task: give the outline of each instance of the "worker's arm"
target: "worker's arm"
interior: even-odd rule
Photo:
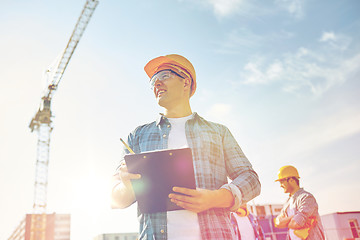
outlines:
[[[305,226],[300,225],[293,219],[292,218],[288,225],[288,228],[293,229],[299,229],[304,227]]]
[[[212,208],[228,208],[232,206],[234,201],[233,194],[229,190],[221,188],[217,190],[197,189],[191,189],[178,187],[174,187],[172,191],[188,195],[186,196],[172,193],[168,195],[172,202],[185,209],[191,211],[198,213]]]
[[[285,228],[298,229],[302,228],[293,218],[293,216],[289,217],[279,215],[275,218],[274,223],[275,227],[280,228]]]
[[[306,192],[298,197],[296,200],[297,202],[297,209],[294,216],[293,217],[288,226],[289,228],[294,229],[299,229],[303,228],[308,227],[310,220],[310,218],[314,218],[317,211],[318,207],[316,200],[312,194]]]
[[[287,228],[292,219],[292,217],[289,217],[282,214],[278,215],[274,220],[274,224],[276,228]]]
[[[125,164],[123,164],[125,163],[121,164],[117,171],[114,175],[112,179],[112,186],[113,186],[111,194],[111,207],[114,208],[125,208],[129,206],[133,203],[135,202],[135,196],[130,180],[133,179],[139,179],[141,176],[138,174],[133,174],[129,173]]]
[[[252,165],[243,152],[236,140],[228,129],[224,126],[222,136],[222,144],[224,156],[225,168],[228,178],[232,180],[229,184],[225,184],[220,188],[225,188],[231,192],[234,198],[233,205],[229,207],[231,211],[236,211],[242,204],[250,201],[261,193],[261,185],[257,174],[252,167]]]

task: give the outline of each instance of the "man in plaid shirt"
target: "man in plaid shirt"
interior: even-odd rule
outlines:
[[[190,239],[198,240],[203,239],[223,240],[235,239],[235,234],[230,221],[230,211],[235,211],[244,203],[249,201],[260,194],[260,183],[257,175],[229,130],[223,125],[207,121],[191,110],[189,98],[196,92],[196,76],[194,68],[188,59],[180,55],[172,54],[158,57],[147,63],[145,70],[150,79],[150,84],[159,105],[165,109],[156,121],[138,127],[128,136],[127,143],[135,153],[164,149],[173,149],[189,147],[192,151],[196,185],[196,189],[173,187],[173,193],[168,195],[172,202],[185,210],[180,210],[147,214],[139,212],[140,228],[139,239],[169,239],[173,240]],[[112,193],[112,208],[126,208],[135,202],[135,195],[130,180],[142,178],[139,174],[128,173],[123,156],[114,176],[114,183]],[[124,148],[124,154],[129,152]],[[227,178],[232,179],[229,184]]]
[[[280,182],[280,187],[283,188],[285,193],[289,193],[289,197],[282,209],[280,214],[274,219],[275,227],[280,228],[288,228],[287,240],[299,240],[303,239],[312,240],[325,240],[325,236],[320,216],[318,212],[318,205],[314,196],[299,186],[299,174],[296,168],[290,165],[287,165],[280,168],[278,172],[278,179],[274,181]]]

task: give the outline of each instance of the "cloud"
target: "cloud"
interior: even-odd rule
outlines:
[[[269,45],[273,43],[278,43],[283,41],[287,41],[295,37],[294,33],[282,30],[278,31],[275,33],[264,33],[260,35],[251,30],[244,27],[239,27],[241,28],[234,29],[229,32],[225,35],[223,40],[217,42],[217,46],[214,50],[219,53],[231,55],[242,54],[242,55],[247,52],[251,52],[256,51],[264,46]]]
[[[198,4],[202,7],[211,9],[216,17],[218,18],[222,18],[227,17],[240,12],[244,13],[248,12],[244,9],[248,9],[249,5],[248,0],[177,0],[180,2],[185,2],[185,1],[191,4]]]
[[[335,34],[334,32],[323,32],[323,33],[320,39],[319,38],[319,42],[322,42],[335,49],[339,49],[339,50],[343,51],[347,49],[351,42],[351,38],[347,36],[339,34]]]
[[[264,57],[257,57],[246,64],[240,74],[244,84],[270,84],[274,82],[278,82],[284,91],[299,94],[311,94],[318,97],[331,88],[343,83],[360,71],[360,52],[350,57],[344,58],[342,52],[345,48],[344,42],[349,42],[350,38],[345,36],[341,36],[331,33],[324,33],[320,39],[320,42],[330,42],[333,44],[321,46],[315,50],[302,47],[298,48],[296,52],[284,54],[281,59],[277,59],[269,61]]]
[[[227,115],[229,115],[232,109],[232,106],[228,104],[217,103],[219,104],[215,104],[212,106],[211,107],[206,114],[207,117],[216,121],[220,121],[224,119]]]
[[[289,159],[297,159],[300,155],[303,156],[307,154],[313,155],[313,151],[316,151],[325,146],[329,146],[329,144],[335,143],[359,133],[360,133],[360,111],[355,107],[350,106],[337,111],[335,111],[331,114],[307,121],[289,131],[282,133],[279,132],[277,136],[269,141],[266,145],[265,143],[266,149],[263,149],[264,152],[271,153],[276,156],[279,162],[285,161],[289,161]]]
[[[300,128],[289,136],[288,136],[292,141],[281,141],[284,142],[292,142],[294,147],[290,152],[295,153],[298,146],[302,146],[301,152],[306,149],[309,150],[315,149],[330,143],[352,135],[360,132],[360,125],[358,124],[360,121],[360,112],[356,109],[346,109],[341,112],[335,112],[332,116],[326,116],[326,118],[311,123]]]
[[[323,42],[334,40],[336,39],[335,34],[332,32],[324,32],[321,37],[319,41]]]
[[[261,71],[260,67],[263,63],[263,59],[259,59],[254,62],[250,62],[245,65],[244,69],[249,73],[246,78],[247,79],[243,82],[246,84],[264,84],[268,83],[272,81],[276,81],[278,77],[280,77],[284,71],[282,62],[276,61],[272,63],[267,67],[265,71]]]
[[[221,17],[227,16],[232,14],[238,11],[240,8],[245,2],[242,0],[207,0],[208,4],[210,4],[211,5],[216,16]]]
[[[287,11],[296,18],[300,19],[301,18],[304,16],[304,7],[305,1],[303,0],[276,0],[275,2],[279,7],[284,9]]]
[[[305,0],[277,0],[265,2],[264,1],[236,0],[177,0],[180,2],[187,2],[191,4],[199,5],[203,8],[207,9],[211,9],[216,17],[220,19],[231,16],[236,14],[240,14],[243,16],[254,17],[256,18],[260,16],[267,15],[272,15],[277,14],[282,11],[288,12],[291,16],[299,19],[304,16],[304,10]]]

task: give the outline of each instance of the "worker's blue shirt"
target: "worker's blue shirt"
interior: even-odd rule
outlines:
[[[231,208],[218,208],[210,209],[197,214],[198,216],[202,239],[226,240],[235,238],[233,229],[230,220],[230,210],[237,210],[240,206],[242,202],[247,202],[260,194],[260,183],[257,175],[236,141],[228,129],[223,125],[207,121],[201,117],[197,113],[193,113],[192,118],[187,121],[185,128],[187,141],[192,152],[196,184],[197,188],[212,190],[223,188],[227,189],[232,192],[235,199],[234,204]],[[168,138],[171,126],[167,118],[162,115],[155,121],[138,127],[127,137],[128,145],[137,153],[156,150],[167,149]],[[139,213],[140,227],[140,234],[139,239],[167,239],[167,213],[163,212],[148,214]],[[125,147],[123,155],[130,152]],[[228,184],[228,178],[233,181]],[[123,156],[121,161],[124,161]]]

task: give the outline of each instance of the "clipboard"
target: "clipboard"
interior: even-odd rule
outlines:
[[[142,178],[130,180],[132,184],[138,205],[139,209],[141,213],[152,213],[179,210],[183,209],[170,201],[169,194],[173,192],[172,189],[175,186],[196,189],[194,170],[191,149],[189,148],[184,148],[182,149],[160,150],[136,154],[131,154],[125,155],[125,159],[128,170],[128,172],[136,174],[141,174]]]

